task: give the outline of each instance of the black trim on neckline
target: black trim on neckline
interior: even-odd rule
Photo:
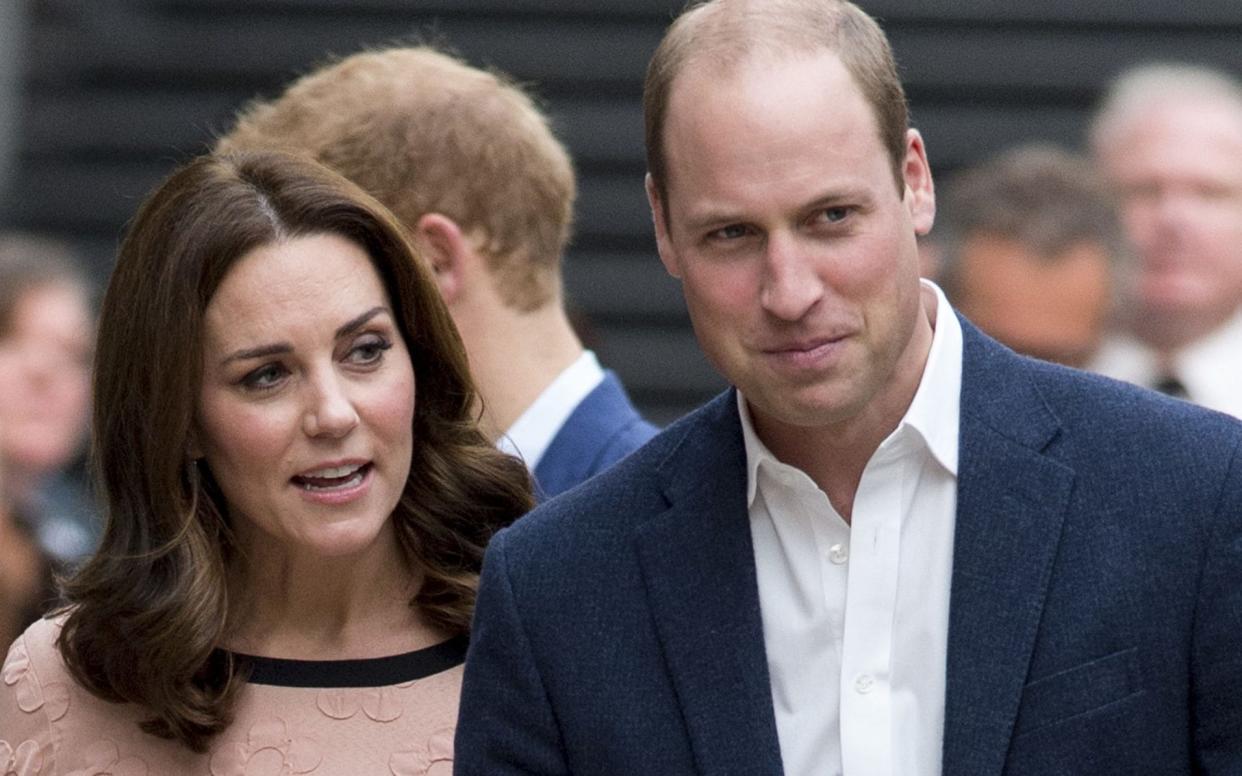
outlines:
[[[361,688],[389,686],[424,678],[461,665],[464,661],[468,644],[468,636],[461,635],[429,647],[402,654],[376,658],[347,660],[304,660],[277,658],[232,653],[240,668],[248,670],[248,683],[263,685],[303,688]]]

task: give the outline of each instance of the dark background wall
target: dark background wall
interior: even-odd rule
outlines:
[[[8,10],[0,15],[0,97],[0,171],[3,167],[5,121],[16,122],[15,162],[0,217],[5,224],[68,236],[83,246],[102,281],[125,222],[146,192],[177,163],[204,149],[242,103],[255,95],[275,96],[286,82],[329,57],[419,36],[448,44],[474,64],[496,66],[535,86],[576,161],[581,180],[576,237],[565,266],[570,301],[586,322],[584,333],[604,362],[621,372],[641,406],[660,422],[669,420],[724,385],[697,351],[676,283],[666,277],[656,258],[642,185],[641,81],[645,63],[681,0],[0,0]],[[1242,4],[1236,0],[1132,0],[1107,3],[1060,0],[860,0],[887,28],[903,71],[916,123],[923,131],[938,177],[1016,141],[1048,140],[1079,148],[1090,108],[1107,79],[1128,64],[1151,58],[1198,60],[1237,72],[1242,68]],[[3,91],[5,68],[23,62],[17,99]]]

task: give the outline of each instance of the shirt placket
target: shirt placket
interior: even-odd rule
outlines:
[[[903,466],[895,446],[885,445],[875,455],[864,472],[855,497],[850,534],[844,634],[842,651],[840,707],[842,764],[848,776],[893,776],[891,668],[893,625],[897,596]]]

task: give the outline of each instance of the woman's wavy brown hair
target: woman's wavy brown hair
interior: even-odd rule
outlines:
[[[379,203],[349,181],[310,160],[277,152],[197,158],[175,172],[143,203],[128,230],[102,304],[94,380],[93,459],[108,520],[99,550],[66,585],[67,609],[59,646],[70,672],[84,687],[105,700],[136,703],[149,712],[142,729],[200,752],[230,722],[233,699],[246,677],[220,647],[229,621],[225,570],[239,552],[232,539],[227,507],[206,466],[188,458],[202,369],[203,311],[237,259],[258,247],[300,236],[327,233],[344,236],[365,248],[384,282],[414,366],[416,391],[412,469],[393,517],[402,550],[424,580],[412,603],[428,620],[454,635],[468,631],[483,550],[491,535],[531,507],[530,476],[518,460],[498,452],[476,425],[480,406],[460,339],[425,264],[417,259],[398,224]]]

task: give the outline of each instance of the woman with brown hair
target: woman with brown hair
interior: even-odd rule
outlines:
[[[467,628],[483,549],[491,534],[530,507],[529,478],[522,463],[495,450],[475,426],[479,408],[460,342],[426,267],[416,260],[391,216],[359,188],[312,162],[280,153],[197,159],[175,173],[142,205],[124,241],[102,306],[94,385],[95,464],[108,518],[99,552],[68,582],[63,613],[32,626],[10,651],[0,685],[0,754],[19,773],[335,774],[448,772]]]

